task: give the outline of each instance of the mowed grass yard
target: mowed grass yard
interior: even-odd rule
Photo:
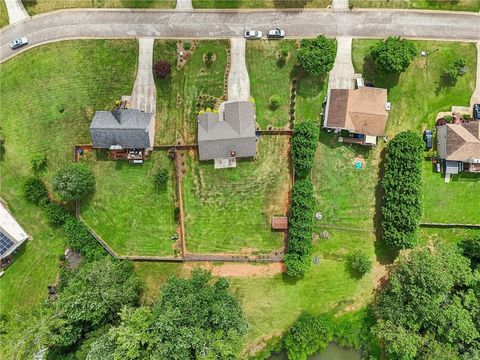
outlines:
[[[41,175],[48,184],[54,171],[72,160],[73,144],[89,142],[88,127],[95,109],[109,109],[120,96],[131,92],[135,75],[138,44],[134,41],[106,40],[91,41],[83,40],[50,44],[30,50],[0,65],[0,97],[1,103],[0,120],[2,136],[5,140],[5,153],[0,163],[1,181],[0,196],[7,201],[12,212],[18,221],[33,238],[15,260],[0,280],[0,295],[1,313],[7,313],[12,309],[21,310],[39,303],[47,294],[47,285],[54,282],[59,270],[59,257],[64,251],[64,236],[62,231],[49,225],[38,207],[24,201],[22,194],[22,183],[32,175],[29,162],[32,151],[43,151],[47,153],[48,161],[47,171]],[[62,114],[58,109],[61,104],[65,109]]]
[[[156,144],[173,144],[179,136],[187,143],[195,143],[197,136],[197,102],[199,95],[207,94],[217,98],[222,97],[224,90],[224,79],[227,63],[227,55],[228,41],[223,40],[215,41],[200,41],[194,52],[193,56],[188,60],[183,68],[179,70],[176,69],[177,57],[177,41],[165,40],[156,40],[154,47],[154,63],[161,60],[169,62],[172,67],[171,73],[166,79],[156,80],[157,91]],[[203,55],[210,51],[215,54],[216,59],[210,66],[203,61]]]
[[[288,142],[286,137],[272,136],[263,136],[259,143],[259,160],[237,161],[237,168],[215,170],[212,162],[198,162],[197,157],[190,155],[187,159],[187,173],[183,180],[183,188],[186,234],[186,246],[190,253],[231,253],[238,254],[242,250],[247,253],[267,253],[283,246],[283,233],[271,231],[271,215],[286,215],[290,185],[289,167],[287,159],[288,153]]]
[[[461,11],[471,11],[476,12],[480,11],[480,2],[477,0],[350,0],[349,3],[355,8],[402,8],[421,9],[438,10]]]
[[[133,164],[123,161],[111,161],[106,159],[105,153],[90,154],[85,161],[90,165],[96,175],[96,190],[93,198],[82,203],[82,217],[109,245],[118,255],[141,255],[170,256],[174,255],[172,236],[176,231],[176,223],[174,218],[175,200],[175,186],[173,161],[168,155],[166,151],[154,151],[143,165]],[[169,178],[167,185],[163,188],[157,190],[153,183],[154,175],[162,168],[168,170]]]
[[[196,8],[217,9],[240,8],[325,8],[331,4],[331,0],[192,0],[193,7]]]
[[[75,8],[154,8],[165,9],[174,8],[176,4],[176,0],[21,0],[30,16],[55,10]]]
[[[4,0],[0,0],[0,28],[2,28],[8,25],[9,23],[9,19],[7,10],[6,5]]]

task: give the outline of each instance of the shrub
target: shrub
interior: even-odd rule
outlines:
[[[51,201],[47,201],[46,203],[41,206],[47,219],[52,225],[60,226],[64,224],[71,216],[69,212],[62,206],[56,203]]]
[[[452,86],[455,85],[456,81],[457,81],[458,77],[463,76],[465,72],[464,68],[466,64],[466,61],[462,58],[458,58],[448,67],[443,70],[441,77],[444,84],[448,86]]]
[[[325,349],[333,338],[334,328],[332,318],[326,315],[314,315],[307,313],[303,313],[296,322],[287,334],[284,341],[285,347],[288,353],[288,359],[299,360],[306,360],[308,356]]]
[[[154,72],[157,77],[157,78],[162,79],[166,78],[171,72],[171,66],[168,62],[164,61],[158,61],[154,66]]]
[[[278,51],[277,63],[281,66],[285,64],[288,56],[288,50],[283,48]]]
[[[280,99],[279,96],[275,95],[272,95],[269,100],[269,107],[271,110],[275,110],[279,107],[280,103]]]
[[[183,45],[184,50],[188,50],[187,51],[191,49],[191,43],[189,41],[185,41],[183,44]]]
[[[353,253],[348,255],[346,259],[347,269],[353,276],[357,277],[361,277],[367,273],[372,269],[372,262],[366,254],[360,253]]]
[[[416,49],[413,42],[399,37],[389,37],[385,40],[379,42],[371,48],[370,55],[379,69],[386,73],[401,73],[406,70],[416,55]]]
[[[207,64],[211,64],[213,63],[214,53],[212,51],[208,51],[205,55],[205,60]]]
[[[291,144],[291,149],[295,173],[296,176],[302,178],[308,176],[310,173],[313,165],[313,161],[318,142],[319,132],[318,125],[310,121],[305,121],[295,126]]]
[[[95,185],[95,180],[93,172],[87,165],[80,163],[70,163],[56,173],[53,178],[52,183],[53,190],[59,194],[64,200],[74,200],[79,199],[94,191]]]
[[[42,199],[48,199],[48,194],[44,184],[40,179],[35,177],[30,177],[32,178],[27,179],[23,185],[23,195],[26,200],[30,202],[34,203],[38,205]]]
[[[300,255],[296,253],[287,253],[284,258],[284,262],[287,269],[287,274],[292,277],[297,278],[303,278],[309,269],[311,265],[311,257],[306,255]]]
[[[47,156],[45,153],[41,152],[36,152],[31,155],[30,160],[31,167],[34,172],[39,172],[43,170],[46,167],[47,163]]]
[[[106,254],[105,251],[92,235],[90,233],[84,224],[77,219],[73,217],[69,217],[65,222],[64,226],[63,226],[69,246],[74,250],[80,252],[89,261],[97,260],[102,258]]]
[[[167,169],[162,168],[158,170],[154,177],[154,184],[156,188],[161,188],[165,187],[168,182],[169,178],[169,175]]]
[[[411,131],[406,131],[399,134],[387,144],[384,175],[382,182],[383,192],[383,203],[381,209],[383,220],[383,238],[387,244],[393,248],[399,249],[412,248],[416,242],[416,235],[422,213],[422,167],[424,143],[419,135]]]
[[[333,67],[336,54],[336,42],[331,39],[327,39],[325,36],[321,35],[314,39],[303,39],[297,54],[300,65],[305,71],[315,76],[319,76],[329,72]]]

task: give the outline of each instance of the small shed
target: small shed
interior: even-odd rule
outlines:
[[[277,230],[286,230],[288,227],[288,218],[285,216],[273,216],[272,219],[272,229]]]

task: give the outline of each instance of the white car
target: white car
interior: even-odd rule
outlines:
[[[27,37],[23,37],[14,40],[9,43],[11,44],[9,44],[12,50],[16,49],[29,43]]]
[[[261,31],[255,30],[248,30],[244,32],[244,37],[247,39],[261,39],[263,34],[262,33]]]
[[[285,37],[285,31],[281,29],[277,28],[271,30],[269,30],[267,34],[267,38],[274,39],[280,39]]]

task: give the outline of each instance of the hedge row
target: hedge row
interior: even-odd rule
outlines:
[[[383,202],[381,210],[383,221],[383,238],[388,245],[396,249],[413,248],[417,240],[417,233],[422,213],[422,167],[424,143],[419,135],[411,131],[406,131],[399,134],[388,143],[385,164],[385,169],[382,183],[383,191]]]
[[[306,121],[295,126],[294,132],[291,143],[292,158],[296,177],[300,178],[304,178],[310,175],[313,165],[314,157],[318,143],[319,135],[319,128],[317,123]]]
[[[65,223],[63,227],[66,235],[69,246],[74,250],[79,252],[84,255],[87,261],[99,260],[107,254],[103,248],[91,234],[83,223],[74,217],[70,217]]]

